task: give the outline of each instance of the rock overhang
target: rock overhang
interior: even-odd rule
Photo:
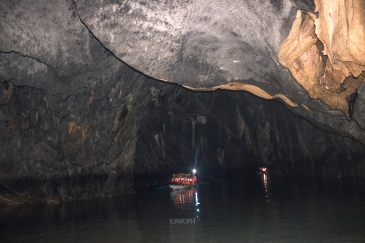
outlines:
[[[337,72],[343,66],[330,65],[326,60],[334,60],[332,50],[328,40],[337,36],[329,36],[325,30],[332,29],[327,20],[329,8],[336,12],[339,18],[337,22],[342,22],[342,27],[351,20],[358,27],[362,15],[362,11],[349,6],[354,3],[361,10],[361,1],[336,1],[334,9],[329,1],[248,1],[231,3],[222,1],[199,2],[195,1],[175,1],[171,2],[159,1],[148,2],[140,1],[110,1],[94,0],[91,5],[89,1],[75,0],[77,11],[81,20],[100,41],[120,59],[141,72],[158,80],[176,83],[193,90],[206,91],[221,89],[247,91],[265,99],[279,99],[292,108],[302,108],[294,113],[313,118],[321,123],[315,114],[331,117],[337,109],[344,114],[336,113],[337,120],[339,116],[349,119],[360,116],[353,113],[361,112],[360,105],[353,107],[359,95],[357,91],[362,83],[361,68],[353,62],[347,65],[351,70],[342,75]],[[300,47],[295,46],[291,36],[302,13],[307,16],[311,16],[311,33],[306,33],[313,41],[307,53],[300,52]],[[308,73],[304,78],[302,73],[300,78],[293,68],[283,61],[285,43],[292,48],[286,48],[288,59],[292,58],[296,68]],[[336,48],[357,34],[362,27],[348,28],[349,37],[337,41]],[[329,80],[335,79],[340,76],[341,81],[336,81],[341,88],[331,89]],[[356,129],[350,136],[363,138],[361,130]],[[361,42],[355,38],[352,42],[357,46]],[[355,127],[363,122],[357,121],[350,126]],[[347,45],[345,50],[355,50]],[[314,27],[322,24],[322,29]],[[347,123],[346,119],[341,119],[343,123]],[[338,28],[331,30],[336,33]],[[350,15],[347,19],[342,16]],[[307,58],[312,55],[315,59]],[[294,56],[299,51],[300,55]]]
[[[175,1],[171,2],[159,1],[96,1],[75,1],[80,19],[101,42],[104,46],[129,65],[147,75],[156,79],[179,84],[191,88],[200,88],[215,89],[220,85],[225,85],[231,82],[238,82],[257,86],[272,95],[282,92],[281,80],[293,80],[289,72],[278,63],[277,56],[280,44],[284,39],[289,31],[286,27],[295,14],[294,7],[290,1],[280,1],[279,5],[270,1],[248,1],[231,3],[223,1]],[[293,82],[287,85],[286,89],[301,90],[300,86]],[[296,99],[297,95],[290,98]]]
[[[292,112],[327,127],[328,131],[334,131],[364,141],[362,128],[365,123],[360,115],[363,109],[362,89],[350,81],[346,92],[341,94],[327,92],[328,99],[311,95],[311,90],[301,83],[295,75],[280,63],[280,47],[291,31],[298,10],[303,10],[310,15],[316,12],[314,2],[305,0],[299,1],[249,1],[229,3],[225,1],[152,1],[113,1],[96,0],[90,1],[77,0],[70,2],[57,2],[40,1],[28,7],[30,2],[24,1],[16,4],[3,1],[2,6],[2,31],[0,50],[2,51],[3,69],[0,77],[2,81],[12,81],[17,85],[26,85],[44,89],[57,98],[50,97],[50,102],[57,102],[79,92],[94,92],[95,98],[101,98],[107,94],[116,81],[128,71],[129,67],[154,79],[179,84],[190,89],[208,91],[222,89],[247,91],[266,99],[279,99],[292,108]],[[338,128],[351,126],[351,133]],[[334,100],[342,105],[332,105],[326,100]],[[316,1],[317,11],[321,2],[325,7],[325,1]],[[355,95],[346,94],[350,91],[359,90]]]

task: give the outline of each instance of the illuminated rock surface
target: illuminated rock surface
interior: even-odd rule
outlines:
[[[6,204],[40,200],[55,201],[110,196],[166,183],[171,173],[193,165],[196,156],[201,170],[210,173],[227,172],[266,165],[273,173],[294,175],[364,176],[365,130],[363,68],[363,14],[360,2],[352,1],[344,13],[341,0],[335,7],[326,2],[316,3],[316,16],[314,3],[309,1],[245,1],[239,4],[222,1],[174,1],[167,4],[163,1],[42,1],[0,1],[0,202]],[[329,13],[333,16],[345,16],[335,21],[336,28],[330,28]],[[352,23],[348,30],[345,23]]]
[[[352,1],[315,1],[316,5],[315,11],[318,12],[318,17],[314,14],[299,10],[291,31],[288,37],[282,44],[279,53],[279,60],[281,64],[289,68],[298,83],[302,85],[312,98],[321,99],[333,109],[338,109],[344,112],[349,119],[352,113],[352,107],[357,91],[364,79],[362,73],[365,69],[365,61],[364,57],[365,51],[364,39],[365,17],[365,6],[363,2],[359,0]]]

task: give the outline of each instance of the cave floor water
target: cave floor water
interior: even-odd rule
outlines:
[[[168,242],[334,242],[365,242],[365,198],[363,188],[355,183],[345,183],[329,181],[303,180],[276,178],[269,175],[255,175],[251,177],[239,180],[226,180],[219,183],[212,183],[181,191],[157,190],[146,191],[135,194],[109,198],[51,204],[35,204],[0,208],[0,242]]]

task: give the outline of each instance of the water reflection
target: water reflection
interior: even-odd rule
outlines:
[[[0,242],[141,242],[283,242],[365,242],[365,193],[363,184],[340,184],[336,181],[303,181],[279,178],[271,174],[259,174],[245,180],[230,183],[171,192],[167,190],[146,192],[105,199],[79,201],[50,205],[40,204],[19,206],[10,208],[0,208]]]
[[[183,242],[181,241],[195,242],[196,238],[196,230],[199,219],[199,206],[200,204],[198,196],[198,190],[195,186],[187,189],[171,191],[171,198],[173,202],[174,206],[178,213],[178,216],[174,218],[170,218],[170,242]],[[176,215],[175,213],[171,215]]]
[[[26,205],[8,207],[6,212],[0,208],[0,242],[50,242],[54,243],[63,242],[119,242],[121,238],[128,242],[137,242],[141,241],[143,235],[136,214],[134,207],[135,203],[132,196],[123,196],[118,201],[109,199],[99,199],[83,201],[67,202],[59,204],[45,204],[41,203]]]
[[[171,191],[171,198],[173,201],[175,208],[181,209],[185,209],[192,208],[198,201],[197,191],[196,187],[194,187],[190,188],[181,190],[177,190]]]
[[[200,204],[198,194],[198,190],[196,187],[192,187],[187,189],[171,191],[171,198],[173,202],[174,206],[174,208],[178,210],[182,216],[182,213],[187,216],[192,216],[196,218],[199,218],[198,214],[200,210],[199,207]]]
[[[261,179],[263,187],[264,187],[264,191],[267,203],[268,201],[269,203],[269,175],[265,173],[262,173],[261,175]]]

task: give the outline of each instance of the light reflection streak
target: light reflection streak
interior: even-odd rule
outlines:
[[[171,192],[171,198],[173,201],[174,205],[176,208],[185,209],[190,208],[195,205],[196,206],[198,206],[200,203],[198,197],[198,193],[196,187],[192,187],[192,188],[180,190],[175,190]]]
[[[195,195],[195,201],[196,201],[195,205],[199,205],[200,204],[198,198],[198,194],[196,190]]]
[[[194,217],[199,218],[200,208],[200,204],[198,196],[198,189],[195,187],[194,187],[187,189],[177,190],[171,191],[171,198],[175,207],[178,211],[184,212],[188,212],[193,209],[194,213]]]
[[[267,174],[266,173],[262,173],[264,174],[261,174],[261,177],[264,188],[265,194],[266,199],[267,197],[267,202],[269,202],[269,179]]]

